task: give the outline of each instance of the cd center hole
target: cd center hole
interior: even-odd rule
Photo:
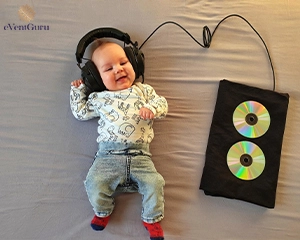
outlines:
[[[254,114],[253,113],[249,113],[246,117],[245,120],[248,124],[252,126],[256,125],[258,121],[258,117]]]
[[[240,159],[241,164],[246,167],[250,167],[248,166],[252,165],[253,160],[251,156],[252,155],[247,154],[243,154]]]

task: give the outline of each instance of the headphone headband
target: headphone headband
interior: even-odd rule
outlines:
[[[111,38],[115,38],[128,44],[130,43],[135,46],[133,42],[131,40],[129,35],[117,29],[108,27],[104,27],[106,28],[98,28],[91,31],[82,37],[77,46],[76,55],[75,53],[76,57],[78,63],[81,63],[85,51],[88,45],[96,39],[98,38],[102,38],[106,37]]]

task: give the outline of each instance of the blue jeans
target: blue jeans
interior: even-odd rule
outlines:
[[[114,208],[114,203],[113,194],[118,190],[125,192],[131,192],[135,190],[139,192],[142,196],[142,212],[141,217],[144,222],[153,223],[160,221],[164,215],[164,194],[163,189],[165,182],[162,176],[157,171],[151,159],[151,155],[148,144],[128,144],[108,142],[106,143],[100,143],[98,152],[96,154],[94,162],[88,172],[85,182],[84,182],[88,197],[96,215],[100,217],[105,217],[111,214]]]

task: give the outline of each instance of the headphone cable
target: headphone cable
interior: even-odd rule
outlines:
[[[271,68],[273,77],[273,91],[275,91],[276,80],[275,77],[275,73],[273,65],[269,51],[267,46],[265,42],[261,36],[256,29],[252,26],[250,22],[242,16],[237,14],[230,14],[222,19],[216,26],[213,32],[211,33],[210,29],[206,26],[203,27],[202,38],[203,36],[203,44],[201,43],[190,33],[182,26],[176,22],[172,21],[168,21],[164,22],[157,27],[144,41],[139,48],[140,49],[144,46],[147,41],[153,36],[156,31],[165,25],[169,24],[173,24],[179,27],[180,28],[188,35],[200,46],[203,48],[209,48],[211,44],[213,36],[220,25],[222,23],[227,19],[233,17],[237,17],[245,21],[257,35],[259,37],[263,44],[267,53]]]

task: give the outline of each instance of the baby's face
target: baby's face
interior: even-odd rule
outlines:
[[[113,91],[126,89],[132,86],[135,79],[135,74],[134,70],[125,53],[123,48],[117,44],[113,43],[105,43],[98,48],[93,52],[92,60],[95,64],[99,72],[104,84],[108,90]]]

